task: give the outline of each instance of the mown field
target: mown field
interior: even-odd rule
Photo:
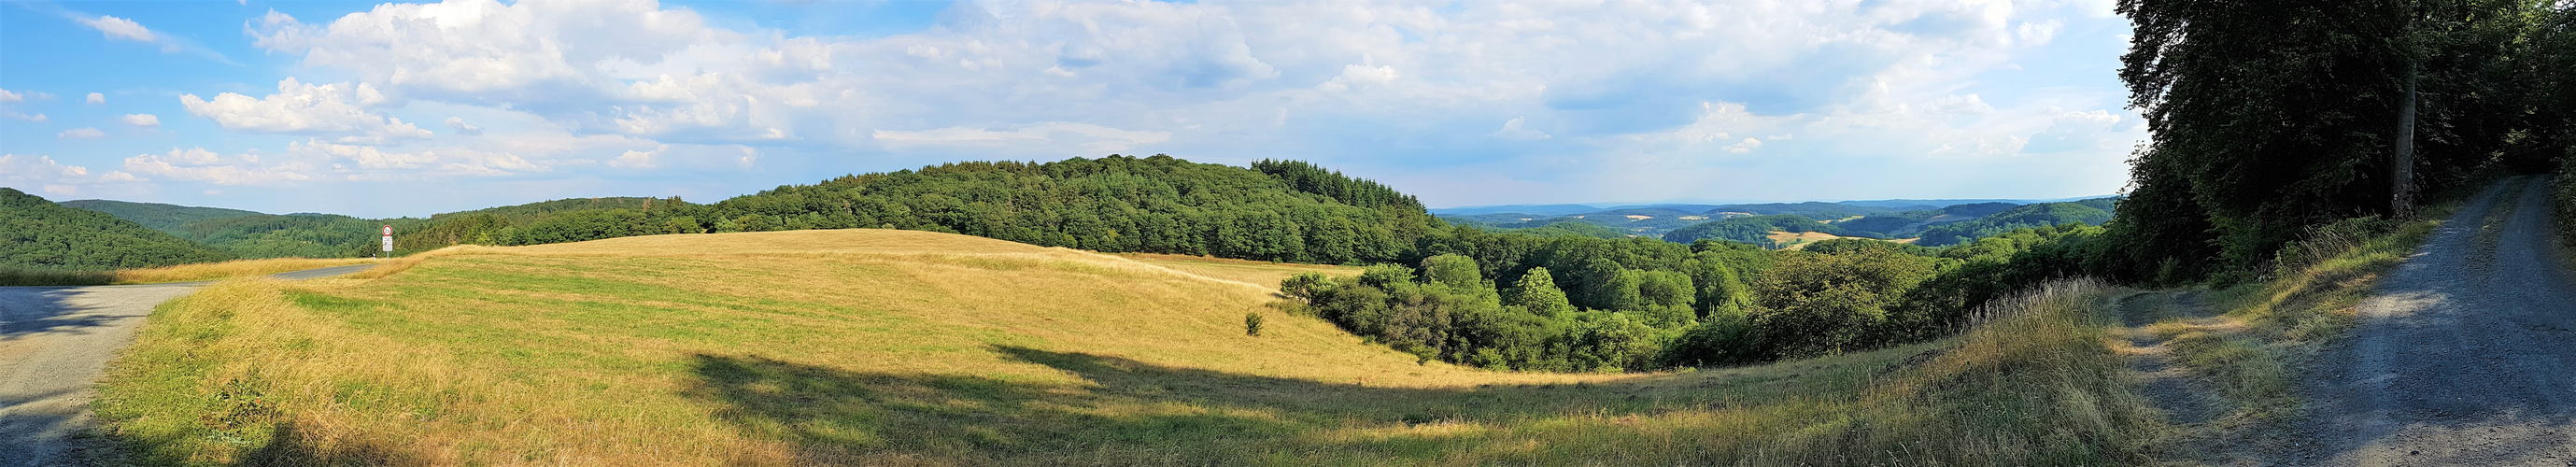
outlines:
[[[0,267],[0,286],[65,286],[168,283],[235,278],[321,268],[375,263],[383,260],[364,258],[334,259],[310,258],[272,258],[175,265],[162,267],[95,271]]]
[[[2125,363],[2102,344],[2106,306],[2120,291],[2084,283],[2060,283],[2039,295],[1996,306],[1989,323],[1962,337],[1905,347],[1760,366],[1646,374],[1530,374],[1453,367],[1367,343],[1316,318],[1284,314],[1264,280],[1334,267],[1106,255],[928,232],[864,229],[640,237],[528,247],[451,249],[378,268],[373,278],[231,281],[163,306],[111,371],[97,404],[99,414],[145,464],[601,465],[1528,464],[2105,464],[2144,460],[2159,422],[2124,382]],[[1245,333],[1246,313],[1265,315],[1261,336]]]

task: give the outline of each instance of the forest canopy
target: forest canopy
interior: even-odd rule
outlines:
[[[93,270],[125,268],[145,268],[231,259],[231,255],[101,212],[65,207],[40,197],[0,186],[0,266],[29,268]]]

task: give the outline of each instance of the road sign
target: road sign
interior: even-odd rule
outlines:
[[[392,252],[394,247],[393,234],[393,229],[389,224],[382,227],[383,238],[382,236],[382,252]]]

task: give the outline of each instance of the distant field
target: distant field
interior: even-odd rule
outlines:
[[[1767,237],[1776,244],[1783,245],[1781,249],[1792,250],[1803,249],[1806,245],[1826,240],[1849,238],[1858,239],[1884,241],[1905,244],[1913,244],[1919,238],[1893,239],[1872,239],[1864,237],[1851,237],[1834,235],[1820,232],[1797,232],[1773,231]]]
[[[1796,250],[1801,249],[1807,244],[1820,241],[1843,238],[1859,238],[1839,236],[1820,232],[1795,232],[1773,231],[1766,237],[1778,245],[1782,245],[1782,249]]]
[[[1131,258],[937,233],[869,229],[637,237],[544,246],[445,250],[380,279],[227,282],[161,307],[102,387],[98,412],[147,464],[298,463],[302,464],[583,465],[1548,464],[1879,463],[1897,459],[1959,464],[2100,463],[2134,454],[2122,446],[2136,415],[2116,385],[2090,369],[2119,363],[2074,321],[2100,293],[2076,289],[2034,307],[2029,330],[1767,366],[1639,375],[1501,373],[1430,363],[1355,338],[1318,319],[1280,313],[1271,304],[1270,277],[1349,268],[1158,257]],[[1267,316],[1261,337],[1244,334],[1245,313]],[[1984,370],[2027,357],[2011,374]]]

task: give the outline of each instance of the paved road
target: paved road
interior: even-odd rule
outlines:
[[[2417,254],[2379,284],[2376,293],[2359,307],[2360,323],[2345,340],[2320,354],[2304,388],[2310,402],[2307,419],[2294,422],[2305,447],[2280,461],[2302,465],[2569,465],[2576,462],[2576,291],[2555,257],[2559,244],[2550,225],[2548,183],[2539,177],[2518,177],[2488,189],[2444,224]]]
[[[0,287],[0,467],[80,465],[93,463],[101,442],[74,438],[91,428],[87,405],[92,395],[92,386],[116,351],[132,342],[135,331],[157,304],[188,294],[211,281],[166,284],[74,287]],[[374,265],[356,265],[275,274],[270,277],[296,280],[355,273]]]

